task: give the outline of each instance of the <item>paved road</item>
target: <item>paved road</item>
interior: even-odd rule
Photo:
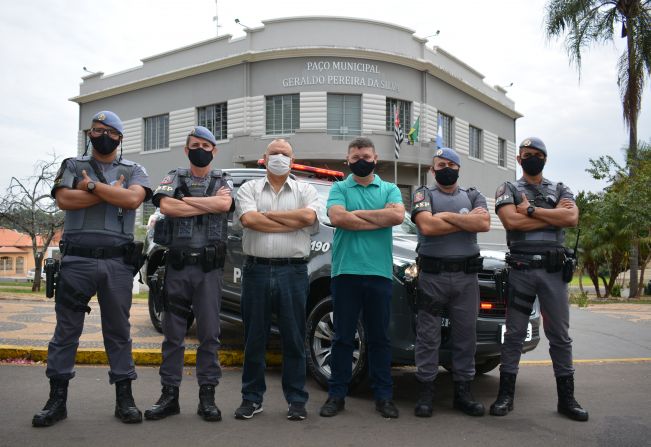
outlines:
[[[112,416],[114,391],[107,383],[107,367],[79,367],[77,377],[70,383],[69,418],[51,428],[31,428],[31,416],[44,402],[48,390],[42,366],[0,365],[0,446],[129,446],[133,445],[172,446],[350,446],[511,446],[648,446],[651,433],[649,418],[651,387],[651,368],[649,363],[600,363],[577,365],[577,398],[590,412],[590,422],[580,423],[563,418],[555,412],[556,398],[551,368],[547,366],[523,366],[518,378],[515,411],[506,417],[471,418],[451,409],[451,379],[449,374],[441,373],[437,381],[438,393],[433,419],[420,419],[413,416],[412,410],[416,392],[412,369],[394,369],[396,402],[401,412],[400,420],[383,420],[373,409],[370,391],[364,387],[347,399],[346,412],[327,420],[316,415],[327,394],[310,381],[309,418],[302,422],[290,422],[285,419],[286,408],[280,390],[279,372],[275,370],[268,373],[268,388],[263,413],[248,421],[239,421],[232,418],[232,412],[239,403],[240,369],[227,369],[218,390],[218,403],[225,416],[221,423],[206,423],[196,415],[197,389],[192,370],[188,368],[181,391],[181,414],[162,421],[126,426]],[[136,401],[142,410],[158,398],[159,389],[157,369],[150,367],[139,367],[139,380],[133,385]],[[494,372],[477,379],[475,395],[487,405],[493,400],[498,384],[498,375]]]

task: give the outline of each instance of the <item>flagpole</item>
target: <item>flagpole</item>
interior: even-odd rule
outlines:
[[[421,183],[421,153],[422,145],[420,135],[419,136],[419,148],[417,152],[417,156],[418,160],[417,159],[418,167],[418,176],[417,183],[420,187]]]

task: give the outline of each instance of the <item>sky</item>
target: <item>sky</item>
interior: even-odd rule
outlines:
[[[261,26],[264,20],[285,17],[314,15],[347,16],[388,22],[412,29],[420,37],[439,34],[429,38],[428,46],[437,45],[483,74],[487,84],[505,86],[518,111],[525,116],[516,121],[516,144],[528,136],[538,136],[545,141],[549,154],[544,176],[566,183],[574,190],[600,190],[606,184],[592,179],[586,171],[589,159],[609,154],[621,161],[628,134],[623,122],[616,70],[617,61],[624,48],[623,41],[585,48],[580,79],[576,67],[570,65],[562,40],[547,41],[544,34],[544,0],[463,0],[447,1],[329,0],[325,2],[306,1],[218,0],[219,34],[244,35],[244,28],[234,22],[236,18],[247,27]],[[215,0],[33,0],[16,2],[2,2],[0,9],[0,152],[0,191],[4,191],[12,176],[23,178],[33,175],[34,161],[75,155],[79,117],[77,104],[68,100],[78,94],[84,68],[111,74],[141,65],[141,59],[215,36]],[[638,128],[638,138],[651,143],[651,88],[648,78]]]

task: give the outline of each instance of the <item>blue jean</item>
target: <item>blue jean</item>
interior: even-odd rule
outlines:
[[[309,287],[306,264],[268,265],[246,263],[243,268],[241,307],[244,326],[245,347],[242,377],[242,395],[244,399],[258,403],[262,402],[266,386],[264,375],[266,366],[265,355],[267,340],[270,329],[272,313],[276,315],[280,332],[283,361],[282,368],[282,389],[287,402],[307,402],[309,393],[305,390],[306,370],[306,359],[304,343],[306,327],[306,302]]]
[[[334,337],[331,361],[331,377],[329,381],[329,395],[333,397],[345,398],[352,375],[352,363],[355,331],[361,311],[368,356],[369,376],[375,399],[380,400],[391,399],[393,395],[391,371],[391,349],[389,335],[389,326],[392,292],[392,280],[374,275],[344,275],[335,276],[332,280],[331,287],[333,299]]]

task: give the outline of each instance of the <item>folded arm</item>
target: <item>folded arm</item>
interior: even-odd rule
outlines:
[[[352,214],[364,220],[381,228],[390,227],[403,223],[405,210],[404,205],[395,203],[388,203],[384,209],[372,210],[358,210],[352,211]]]
[[[458,228],[463,231],[476,233],[479,232],[486,232],[490,230],[490,217],[488,211],[484,208],[479,207],[475,208],[467,214],[463,214],[447,212],[437,213],[437,216],[446,222]]]
[[[381,226],[364,219],[362,217],[358,216],[352,212],[346,211],[343,205],[333,205],[328,210],[328,215],[333,226],[349,230],[359,231],[360,230],[373,230],[381,228]]]

